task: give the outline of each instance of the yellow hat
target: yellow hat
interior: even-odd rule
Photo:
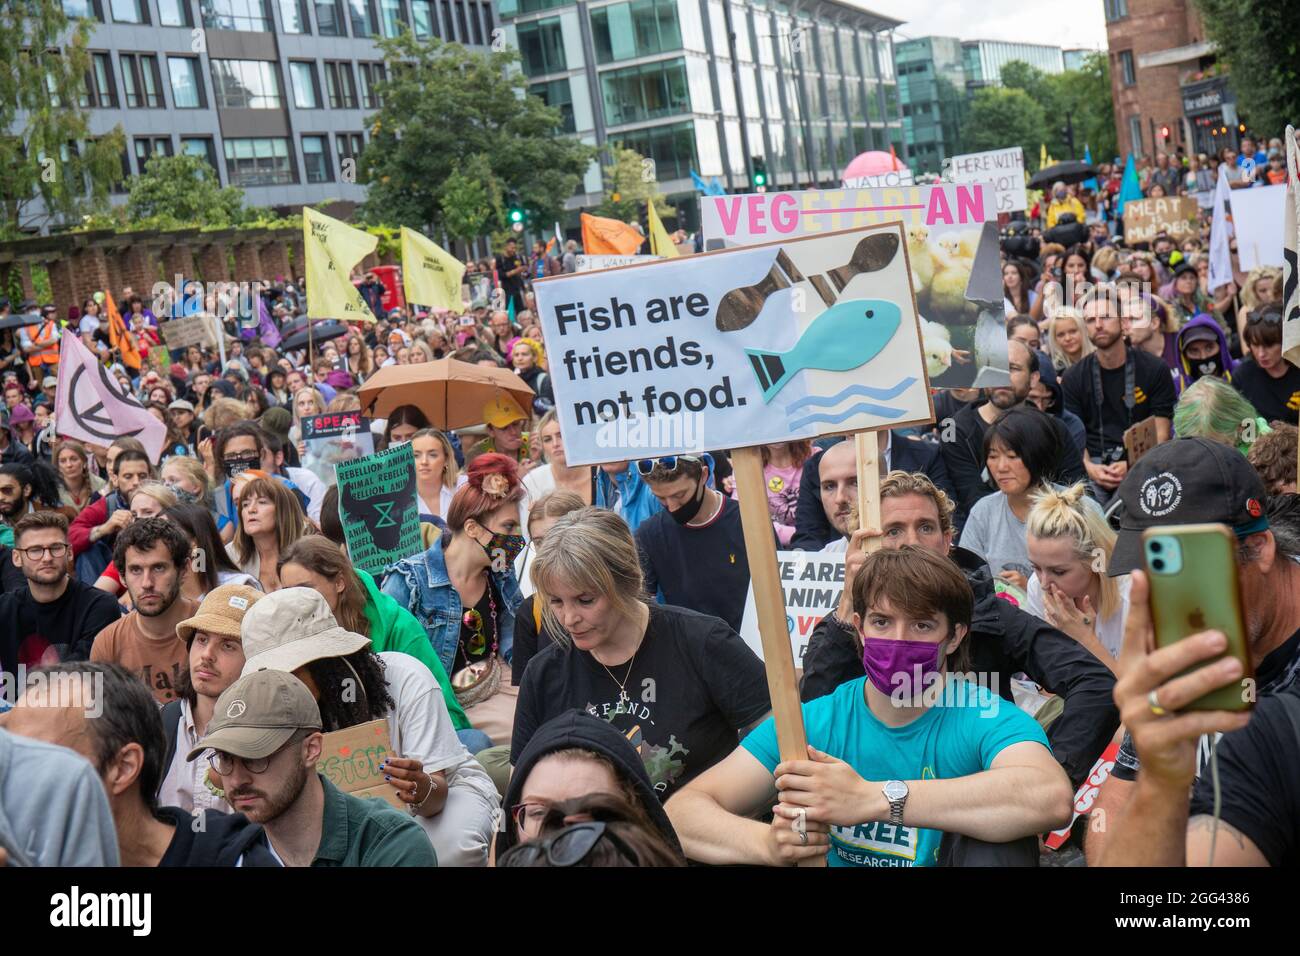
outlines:
[[[528,416],[509,393],[502,392],[495,398],[484,406],[483,414],[485,423],[494,428],[503,429],[517,421],[528,421]]]

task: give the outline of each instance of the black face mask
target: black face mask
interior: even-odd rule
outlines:
[[[1194,380],[1204,377],[1218,377],[1222,375],[1223,371],[1221,356],[1216,355],[1199,361],[1188,360]]]
[[[686,525],[696,517],[702,507],[705,495],[705,482],[701,480],[698,495],[679,508],[668,511],[669,516],[680,525]]]

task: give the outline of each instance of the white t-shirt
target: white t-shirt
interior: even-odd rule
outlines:
[[[1118,658],[1122,644],[1124,631],[1124,623],[1130,603],[1129,598],[1131,580],[1129,575],[1123,575],[1117,579],[1120,597],[1120,605],[1110,616],[1103,618],[1099,617],[1096,623],[1096,631],[1099,641],[1113,657]],[[1028,603],[1025,610],[1042,620],[1047,621],[1045,610],[1042,585],[1036,573],[1029,578],[1027,590]]]

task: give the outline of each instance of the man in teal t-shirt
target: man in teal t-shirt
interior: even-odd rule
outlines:
[[[908,547],[871,553],[853,581],[853,624],[862,642],[867,675],[802,706],[810,759],[781,761],[772,718],[755,729],[730,756],[689,783],[665,805],[689,858],[713,864],[787,864],[824,855],[831,866],[936,866],[945,831],[992,843],[1006,843],[1060,826],[1069,820],[1072,796],[1068,779],[1050,752],[1045,734],[1034,720],[997,694],[996,675],[968,674],[964,641],[970,622],[974,598],[963,575],[951,562],[921,549]],[[772,811],[771,824],[752,818]]]

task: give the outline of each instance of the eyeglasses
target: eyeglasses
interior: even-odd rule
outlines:
[[[555,867],[572,867],[578,865],[587,857],[602,838],[608,838],[626,859],[635,860],[635,856],[625,842],[608,829],[602,820],[572,824],[545,840],[520,844],[510,853],[524,858],[520,865],[533,865],[539,857],[544,857],[548,864]]]
[[[271,754],[260,758],[238,758],[249,773],[255,775],[259,775],[265,772],[276,755],[295,742],[292,736],[287,742]],[[233,773],[235,757],[228,753],[222,751],[212,750],[207,757],[207,761],[214,772],[221,776],[225,776]]]
[[[1280,324],[1282,321],[1282,316],[1280,312],[1270,311],[1260,314],[1253,314],[1249,317],[1247,325],[1263,325]]]
[[[680,461],[687,461],[702,463],[702,459],[692,455],[671,455],[658,458],[639,459],[636,463],[638,473],[642,476],[647,476],[651,474],[657,465],[662,465],[664,470],[669,472],[676,471]]]
[[[18,549],[32,561],[37,561],[41,559],[45,553],[49,553],[51,557],[57,560],[66,556],[68,549],[68,544],[56,544],[49,546],[35,546]]]

